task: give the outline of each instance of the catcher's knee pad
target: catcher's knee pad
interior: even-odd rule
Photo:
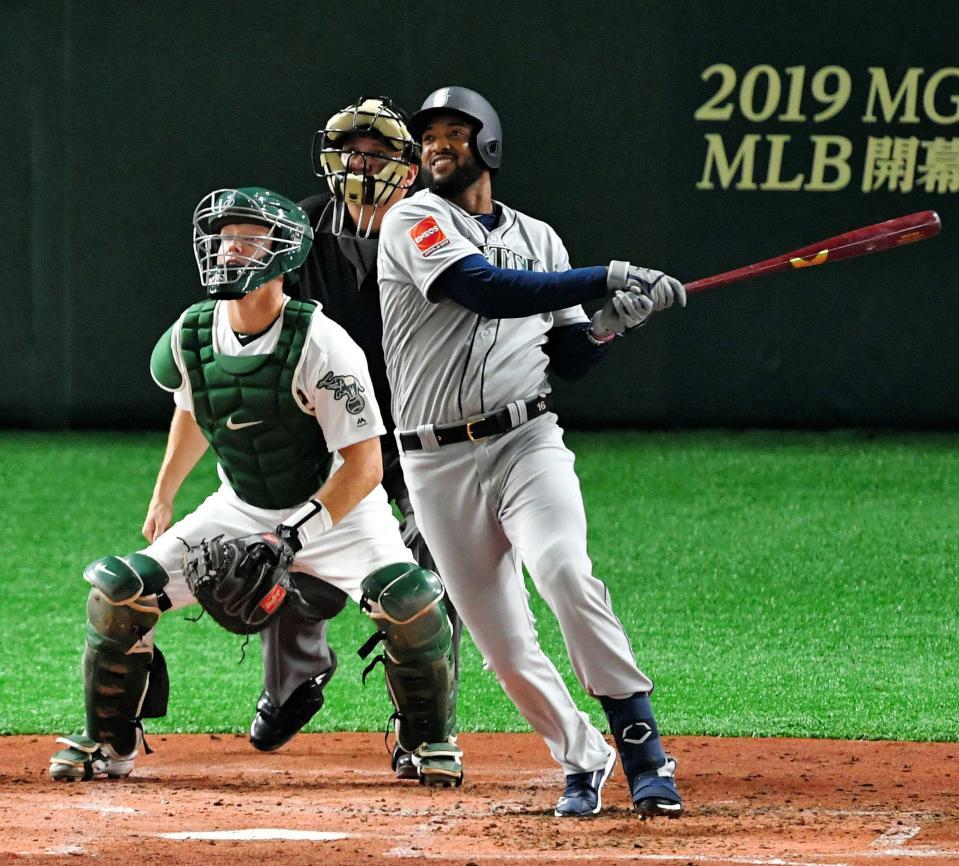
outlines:
[[[384,661],[389,689],[398,713],[397,738],[401,747],[410,753],[423,744],[446,743],[455,732],[456,678],[451,626],[445,604],[445,588],[436,574],[413,563],[398,563],[377,570],[364,579],[362,606],[375,622],[384,642]]]
[[[141,644],[142,638],[154,627],[162,611],[158,595],[168,581],[168,575],[156,561],[142,554],[133,554],[124,557],[108,556],[91,563],[84,571],[84,577],[92,586],[87,603],[87,634],[83,662],[87,736],[100,743],[108,744],[120,755],[130,754],[137,746],[137,728],[152,669],[162,691],[166,680],[162,656],[149,644]],[[153,715],[165,713],[166,693],[153,696]],[[163,711],[157,714],[158,704]]]

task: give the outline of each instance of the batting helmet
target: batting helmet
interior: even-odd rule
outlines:
[[[480,94],[470,89],[457,86],[439,88],[428,96],[420,109],[411,117],[409,127],[416,141],[422,140],[422,135],[431,118],[440,113],[452,111],[466,116],[479,125],[474,133],[473,146],[479,158],[493,173],[500,168],[502,154],[502,133],[500,120],[492,105]]]
[[[211,298],[237,299],[282,274],[290,274],[291,282],[295,272],[305,260],[313,242],[313,231],[306,213],[292,201],[281,195],[260,187],[215,190],[201,200],[193,215],[193,245],[201,281]],[[222,245],[235,238],[221,234],[226,225],[260,225],[269,228],[269,234],[244,236],[249,252],[235,251],[228,259],[221,255]]]

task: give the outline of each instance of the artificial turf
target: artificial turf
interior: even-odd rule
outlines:
[[[959,434],[840,432],[709,431],[569,433],[588,510],[590,554],[632,642],[641,667],[657,682],[654,703],[663,733],[931,740],[959,740],[959,584],[956,565],[959,548]],[[165,443],[163,434],[65,434],[0,432],[0,594],[0,733],[68,732],[83,726],[79,660],[84,638],[85,564],[101,555],[130,552],[144,545],[139,530]],[[258,639],[251,640],[240,665],[242,639],[221,630],[207,617],[188,622],[196,608],[168,614],[157,630],[172,682],[170,713],[148,724],[149,731],[239,732],[246,729],[261,687]],[[370,633],[369,621],[351,604],[329,629],[341,663],[311,730],[384,730],[390,709],[379,668],[360,686],[362,663],[353,652]],[[459,704],[460,730],[529,730],[466,637]],[[603,725],[600,708],[577,686],[552,616],[534,595],[540,638],[582,708]],[[197,504],[216,482],[209,456],[196,468],[177,501],[178,516]]]

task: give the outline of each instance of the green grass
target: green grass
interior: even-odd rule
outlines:
[[[698,432],[570,434],[590,518],[590,549],[597,575],[606,581],[642,668],[658,683],[654,703],[665,734],[755,735],[930,740],[959,740],[959,584],[956,565],[959,548],[959,435],[834,433]],[[101,554],[132,552],[143,544],[139,530],[163,447],[163,435],[2,433],[0,437],[0,637],[0,733],[73,731],[83,719],[79,659],[84,637],[84,565]],[[169,662],[172,683],[171,714],[148,725],[151,731],[244,731],[260,689],[259,641],[254,637],[239,665],[241,639],[220,630],[206,617],[193,624],[182,611],[166,616],[157,639]],[[330,627],[341,664],[313,730],[382,730],[390,711],[380,670],[360,687],[361,663],[353,651],[370,632],[367,619],[352,604]],[[528,730],[467,638],[464,642],[459,720],[462,730]],[[534,608],[542,641],[585,711],[602,724],[599,708],[576,684],[552,618],[538,599]],[[197,504],[215,483],[212,463],[206,458],[180,494],[178,515]]]

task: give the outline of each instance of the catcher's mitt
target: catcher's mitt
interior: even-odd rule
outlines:
[[[274,618],[290,593],[297,594],[288,571],[295,555],[289,545],[274,533],[263,533],[225,541],[222,535],[188,548],[183,555],[184,576],[193,595],[207,613],[226,629],[237,634],[248,634],[261,631]]]

